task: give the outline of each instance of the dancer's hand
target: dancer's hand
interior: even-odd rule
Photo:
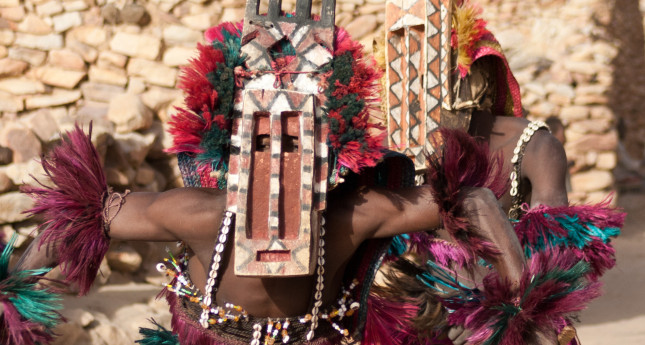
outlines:
[[[452,341],[453,345],[463,345],[467,344],[467,339],[472,333],[461,326],[451,326],[448,331],[448,338]]]

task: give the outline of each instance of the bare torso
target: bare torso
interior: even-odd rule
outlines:
[[[328,193],[326,215],[324,294],[322,298],[323,305],[331,305],[339,293],[346,267],[360,245],[366,240],[374,238],[385,238],[408,232],[422,231],[435,228],[440,224],[438,207],[434,200],[430,186],[405,188],[394,191],[377,188],[351,188],[344,184]],[[128,241],[183,241],[193,253],[189,268],[191,278],[198,288],[205,286],[206,269],[210,262],[226,203],[226,191],[207,188],[179,188],[160,193],[131,193],[111,223],[109,233],[112,239]],[[275,278],[271,279],[235,276],[230,242],[224,257],[225,264],[220,276],[216,300],[218,304],[231,303],[241,306],[251,315],[275,317],[296,316],[310,312],[315,276],[295,278]],[[486,257],[505,278],[515,282],[519,281],[524,260],[520,245],[493,194],[488,189],[474,188],[465,191],[464,210],[481,236],[499,248],[503,255]],[[39,248],[37,239],[18,263],[19,269],[25,269],[57,265],[55,244]]]
[[[389,237],[399,233],[432,229],[440,224],[437,209],[428,186],[400,190],[393,192],[374,188],[339,188],[329,193],[327,198],[325,248],[325,267],[323,305],[331,305],[339,294],[346,266],[361,243],[370,238]],[[182,240],[193,253],[189,268],[190,277],[198,288],[205,287],[206,267],[209,267],[226,200],[226,192],[203,188],[183,188],[159,194],[138,193],[129,195],[124,207],[112,223],[111,234],[113,239],[143,240],[153,237],[157,240],[168,241]],[[316,276],[289,278],[263,278],[238,276],[234,274],[232,247],[230,239],[224,257],[225,264],[220,272],[219,287],[216,298],[218,304],[231,303],[242,306],[250,315],[259,316],[281,317],[303,315],[310,312]],[[508,267],[522,267],[520,262],[511,262]],[[489,207],[484,202],[475,207]],[[508,242],[499,245],[508,248]],[[504,226],[490,227],[498,229]],[[493,219],[502,220],[501,216]]]
[[[511,157],[513,157],[513,151],[524,129],[530,122],[526,119],[507,117],[497,117],[494,122],[492,131],[489,137],[489,148],[491,153],[501,153],[503,158],[503,172],[510,172],[512,168]],[[524,196],[526,201],[530,201],[531,186],[530,181],[524,173],[521,177],[521,187],[520,194]],[[503,209],[508,212],[512,205],[512,198],[508,189],[500,199],[499,199]]]
[[[286,278],[263,278],[236,276],[234,271],[233,247],[229,241],[225,255],[226,261],[223,269],[220,273],[221,280],[217,294],[217,305],[223,305],[228,302],[240,305],[251,315],[265,317],[285,317],[310,313],[316,275]],[[326,233],[325,240],[329,249],[325,258],[325,288],[323,292],[323,305],[329,305],[338,297],[346,265],[361,242],[356,234],[351,232],[351,215],[338,208],[341,203],[335,201],[333,197],[329,201],[330,209],[326,216]],[[209,267],[217,237],[218,226],[214,226],[211,238],[207,241],[198,240],[186,242],[194,253],[189,266],[192,281],[202,290],[205,285],[207,273],[203,267]],[[225,197],[224,193],[219,197]]]

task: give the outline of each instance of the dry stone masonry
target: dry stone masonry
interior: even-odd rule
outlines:
[[[509,1],[483,0],[484,17],[504,48],[522,91],[523,103],[530,119],[544,119],[550,116],[558,116],[564,124],[567,141],[565,148],[572,167],[570,199],[575,202],[597,202],[605,199],[608,193],[615,189],[613,171],[618,162],[616,152],[618,144],[617,119],[625,114],[612,105],[611,99],[615,86],[615,63],[621,47],[608,29],[612,19],[611,14],[620,1],[574,0]]]
[[[175,159],[163,152],[170,140],[165,133],[166,123],[176,107],[182,104],[182,94],[176,87],[180,69],[195,53],[194,46],[202,40],[204,30],[222,21],[235,21],[243,19],[244,1],[236,0],[0,0],[0,233],[7,237],[16,231],[21,236],[18,246],[23,247],[30,242],[36,224],[20,213],[31,206],[31,200],[18,192],[20,184],[33,183],[30,175],[43,176],[36,159],[59,141],[59,132],[71,129],[75,121],[86,126],[93,121],[93,140],[101,153],[109,183],[119,189],[129,188],[136,191],[159,191],[182,185]],[[505,49],[522,90],[524,105],[529,117],[535,119],[558,115],[566,125],[567,143],[565,147],[572,164],[570,199],[575,202],[598,202],[616,188],[613,172],[619,161],[616,151],[622,147],[636,160],[642,159],[645,142],[645,117],[639,116],[645,97],[641,79],[645,76],[642,12],[637,0],[480,0],[485,18]],[[118,310],[87,312],[73,308],[67,315],[71,322],[61,326],[59,344],[130,344],[136,337],[136,328],[152,315],[163,324],[168,319],[163,307],[142,297],[124,302]],[[154,266],[166,245],[115,243],[105,260],[100,282],[153,281],[159,283]],[[336,21],[371,50],[373,39],[384,34],[384,0],[337,0]],[[283,11],[295,9],[295,0],[283,0]],[[624,125],[623,142],[619,140],[617,126],[620,122]],[[320,9],[320,1],[314,1],[314,12]],[[100,288],[112,294],[110,284]]]

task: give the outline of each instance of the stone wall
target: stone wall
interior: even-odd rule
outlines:
[[[482,1],[485,10],[484,17],[506,51],[512,69],[520,84],[524,105],[531,119],[544,119],[550,116],[559,116],[565,125],[567,142],[565,148],[572,167],[570,199],[575,202],[600,201],[615,188],[612,172],[617,164],[618,135],[616,129],[616,112],[610,100],[615,93],[615,62],[620,48],[606,27],[614,19],[611,15],[614,1],[581,0],[502,1],[496,0]]]
[[[17,192],[18,186],[32,181],[28,174],[43,174],[34,159],[57,142],[59,132],[70,129],[75,121],[86,125],[91,120],[94,124],[94,140],[104,156],[106,173],[110,184],[123,189],[158,191],[181,185],[174,158],[162,153],[170,141],[163,131],[173,107],[182,103],[182,94],[176,87],[178,68],[194,55],[195,44],[202,41],[202,31],[219,22],[242,19],[243,1],[167,0],[130,1],[126,0],[0,0],[0,223],[7,234],[17,229],[23,235],[34,229],[21,212],[30,205],[29,199]],[[571,200],[576,201],[598,201],[614,188],[612,169],[617,165],[617,143],[616,118],[623,118],[627,125],[628,149],[637,154],[642,144],[644,127],[639,112],[643,89],[634,86],[644,74],[645,58],[643,45],[629,46],[629,38],[642,43],[643,32],[627,24],[642,20],[637,1],[563,0],[522,1],[481,0],[485,18],[505,49],[522,89],[524,105],[532,119],[558,115],[565,122],[568,141],[565,149],[573,164]],[[380,0],[339,0],[337,4],[337,24],[346,27],[351,34],[369,47],[374,37],[383,32],[384,2]],[[292,11],[296,0],[284,0],[283,10]],[[314,12],[319,11],[321,1],[314,1]]]
[[[611,107],[617,118],[622,119],[624,127],[623,139],[627,153],[634,159],[641,160],[645,157],[645,118],[641,114],[645,106],[645,88],[641,87],[645,84],[645,42],[643,26],[643,10],[645,10],[645,1],[629,0],[614,0],[615,4],[607,25],[608,31],[616,44],[618,52],[612,63],[614,67],[614,76],[613,87],[609,94]]]

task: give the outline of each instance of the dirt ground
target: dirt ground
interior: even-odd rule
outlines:
[[[640,345],[645,344],[645,217],[645,193],[624,193],[619,196],[618,203],[627,213],[626,221],[621,236],[614,240],[614,246],[617,252],[617,266],[603,276],[604,288],[604,295],[592,303],[589,308],[581,313],[580,318],[581,324],[577,327],[580,339],[583,345],[617,344],[626,345]]]

